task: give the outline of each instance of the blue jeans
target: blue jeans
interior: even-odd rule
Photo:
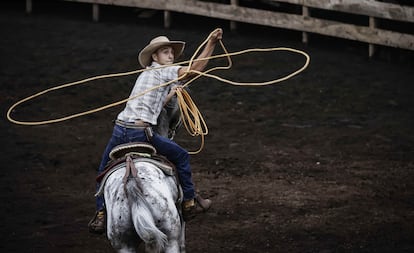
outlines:
[[[190,157],[187,151],[171,140],[169,139],[154,133],[151,143],[156,149],[158,153],[164,156],[176,166],[178,177],[183,190],[184,200],[189,200],[195,198],[195,193],[191,170],[189,162]],[[103,171],[110,159],[109,156],[110,151],[116,146],[122,144],[130,142],[148,142],[146,135],[144,130],[123,127],[115,124],[112,135],[104,151],[98,171],[98,175]],[[96,198],[96,210],[101,210],[104,206],[104,199],[102,195]],[[97,184],[97,189],[99,188],[99,184]]]

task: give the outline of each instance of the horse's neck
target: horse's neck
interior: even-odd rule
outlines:
[[[173,97],[164,107],[161,112],[158,118],[157,123],[155,130],[158,134],[167,138],[168,138],[169,130],[173,130],[176,126],[178,123],[180,119],[180,112],[178,102],[176,97]]]

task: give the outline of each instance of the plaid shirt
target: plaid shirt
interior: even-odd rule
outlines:
[[[146,93],[143,95],[131,100],[127,101],[126,106],[123,111],[119,113],[117,119],[127,122],[134,122],[138,120],[142,120],[153,125],[157,125],[157,119],[161,111],[166,98],[172,86],[177,85],[177,81],[173,83],[156,89]],[[173,66],[156,69],[151,69],[157,67],[162,66],[154,61],[147,69],[150,69],[141,73],[137,79],[130,96],[131,97],[135,96],[151,88],[178,78],[178,71],[181,66]]]

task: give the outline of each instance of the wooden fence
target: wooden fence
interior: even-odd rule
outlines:
[[[302,31],[302,39],[303,43],[308,43],[308,34],[312,33],[369,43],[369,57],[374,54],[375,45],[379,45],[405,49],[414,50],[414,34],[390,29],[385,29],[380,26],[381,21],[391,22],[400,23],[404,26],[414,28],[414,7],[374,0],[261,0],[256,2],[264,3],[276,7],[282,4],[297,8],[299,13],[284,12],[276,9],[272,11],[243,6],[244,3],[251,3],[255,1],[224,0],[220,1],[180,0],[64,0],[64,1],[88,3],[92,3],[92,17],[94,21],[99,21],[99,5],[111,5],[160,10],[164,11],[164,27],[171,27],[171,12],[183,13],[221,19],[230,20],[230,29],[236,29],[238,22]],[[366,24],[358,24],[317,17],[312,14],[322,10],[331,14],[327,16],[334,16],[339,12],[350,16],[349,20],[352,21],[352,17],[365,18]],[[26,10],[29,14],[32,9],[32,0],[26,0]]]

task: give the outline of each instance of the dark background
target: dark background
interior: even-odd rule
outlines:
[[[203,153],[192,157],[194,180],[201,193],[215,201],[212,210],[187,225],[187,252],[412,252],[414,248],[414,155],[413,51],[379,47],[375,58],[369,59],[366,44],[312,35],[308,46],[301,44],[301,33],[241,24],[236,32],[228,31],[228,22],[174,13],[172,29],[163,29],[162,12],[106,6],[101,6],[101,22],[91,22],[91,5],[49,1],[36,1],[31,15],[24,14],[24,1],[6,1],[0,12],[0,104],[3,114],[0,124],[2,145],[0,179],[1,252],[113,252],[105,237],[89,234],[87,224],[94,211],[94,178],[101,154],[111,133],[114,119],[122,106],[60,123],[38,126],[19,126],[6,121],[6,111],[13,103],[43,89],[92,76],[138,69],[137,54],[154,36],[161,35],[188,42],[183,59],[188,59],[213,28],[221,27],[225,30],[223,41],[230,52],[249,48],[290,47],[304,50],[311,55],[311,64],[303,73],[278,85],[263,87],[236,87],[202,77],[191,86],[192,96],[207,121],[209,131]],[[50,93],[20,106],[13,113],[13,117],[22,120],[44,120],[75,113],[126,98],[136,78],[132,76],[95,81],[84,85]],[[305,58],[286,52],[248,54],[234,58],[234,66],[230,71],[216,73],[232,80],[247,82],[273,80],[301,67]],[[190,150],[198,149],[199,138],[190,138],[183,129],[176,138],[177,142]],[[210,66],[220,65],[222,61],[212,61]]]

